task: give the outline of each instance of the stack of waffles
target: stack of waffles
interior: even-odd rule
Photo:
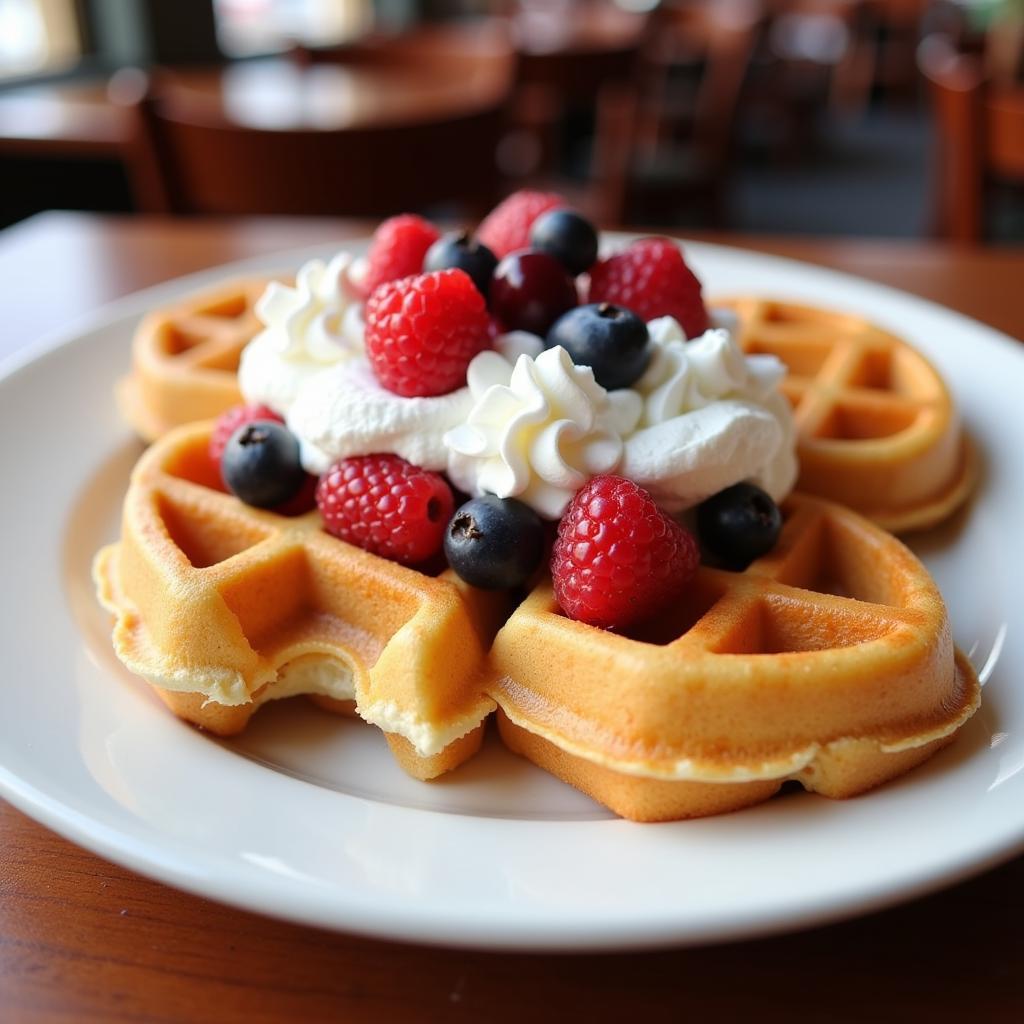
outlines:
[[[324,533],[317,511],[292,518],[246,506],[227,493],[208,454],[212,421],[168,429],[175,419],[210,417],[238,401],[232,377],[241,347],[255,331],[250,309],[264,282],[250,281],[151,316],[136,339],[135,370],[122,392],[130,422],[153,443],[131,475],[120,540],[97,555],[95,572],[100,599],[115,617],[114,647],[127,668],[149,681],[176,715],[222,736],[239,732],[263,702],[304,693],[331,710],[358,715],[381,729],[402,768],[423,780],[452,770],[476,752],[492,712],[506,746],[626,817],[640,821],[674,820],[728,811],[766,800],[789,779],[828,797],[851,797],[905,772],[950,741],[979,704],[978,678],[954,645],[942,596],[920,561],[889,532],[931,525],[949,515],[969,493],[975,466],[948,390],[935,369],[906,342],[855,316],[747,296],[722,302],[738,316],[738,342],[746,352],[777,355],[789,370],[781,388],[794,408],[801,470],[798,490],[783,503],[784,525],[776,547],[738,573],[702,565],[682,598],[635,627],[610,632],[572,620],[560,610],[546,571],[521,595],[476,589],[447,569],[433,575],[389,561]]]

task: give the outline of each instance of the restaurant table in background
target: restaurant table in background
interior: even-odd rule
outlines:
[[[282,57],[230,64],[219,70],[174,69],[174,86],[229,122],[245,127],[279,130],[337,130],[433,121],[472,111],[508,86],[498,74],[489,82],[481,76],[468,85],[464,77],[417,74],[417,69],[383,69],[375,67],[312,66],[304,68]],[[127,143],[131,125],[127,111],[113,102],[105,80],[27,86],[0,94],[0,154],[118,155]],[[115,94],[118,78],[112,78]]]
[[[692,1018],[831,1021],[1020,1021],[1024,1016],[1020,929],[1024,906],[1024,857],[947,891],[859,920],[789,936],[709,948],[607,956],[510,955],[428,949],[341,936],[265,919],[171,890],[86,853],[0,802],[0,1019],[13,1022],[119,1020],[276,1021],[287,1020],[406,1021],[675,1020]],[[56,329],[63,329],[118,296],[172,277],[240,258],[365,235],[368,226],[352,221],[251,220],[178,222],[47,213],[0,233],[0,279],[3,283],[4,330],[0,332],[0,360]],[[790,256],[871,278],[946,304],[1020,338],[1024,336],[1024,310],[1018,293],[1024,277],[1024,250],[960,249],[930,244],[722,237],[709,240]]]

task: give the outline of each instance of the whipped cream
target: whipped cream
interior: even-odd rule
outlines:
[[[591,368],[575,365],[563,347],[553,347],[533,357],[524,353],[513,363],[496,352],[480,353],[470,364],[467,377],[473,404],[464,423],[447,432],[443,439],[449,450],[448,475],[457,486],[474,495],[486,493],[519,498],[545,518],[559,519],[577,490],[593,476],[615,470],[623,456],[623,436],[634,428],[642,410],[638,394],[626,389],[609,393],[595,381]]]
[[[643,404],[638,430],[626,439],[620,473],[649,490],[657,502],[671,512],[680,511],[739,481],[748,480],[764,488],[776,500],[781,500],[794,485],[797,473],[795,429],[789,405],[777,389],[786,369],[777,358],[767,355],[744,356],[726,329],[712,329],[689,343],[676,320],[666,317],[649,322],[653,353],[646,373],[633,385]]]
[[[364,356],[338,365],[308,380],[287,412],[286,419],[289,429],[299,438],[304,466],[310,473],[321,474],[337,459],[367,454],[393,453],[427,470],[442,471],[446,468],[448,454],[442,440],[443,434],[467,417],[473,403],[468,387],[437,397],[404,397],[387,390],[378,380]]]
[[[689,343],[676,319],[665,317],[649,322],[652,353],[647,371],[631,388],[608,392],[594,381],[591,369],[574,365],[561,347],[522,356],[513,364],[494,353],[482,353],[471,362],[467,378],[474,405],[463,423],[446,433],[449,478],[465,492],[519,498],[545,518],[559,518],[576,491],[594,475],[614,471],[644,486],[668,512],[682,511],[739,480],[753,481],[781,501],[796,479],[795,430],[788,404],[777,390],[786,368],[773,356],[744,356],[725,327],[715,328]]]
[[[286,414],[288,428],[299,438],[304,466],[310,473],[321,474],[337,459],[377,453],[393,453],[427,470],[445,471],[449,452],[443,441],[444,434],[466,420],[475,401],[468,387],[435,397],[404,397],[389,391],[380,383],[367,359],[362,355],[332,367],[306,380]],[[515,331],[496,338],[496,349],[505,360],[514,360],[524,353],[536,354],[544,347],[540,339],[526,332]]]
[[[327,368],[361,353],[363,349],[363,317],[353,281],[354,263],[351,253],[341,252],[326,264],[320,259],[310,260],[299,269],[294,287],[272,281],[257,302],[255,312],[265,328],[243,349],[239,370],[240,389],[247,402],[262,402],[282,414],[286,413],[307,381]]]

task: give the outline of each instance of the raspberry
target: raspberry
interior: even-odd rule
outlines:
[[[636,241],[623,251],[597,263],[591,270],[589,301],[593,303],[605,302],[625,306],[646,321],[663,316],[672,316],[679,322],[688,338],[697,337],[709,328],[709,319],[701,294],[701,284],[685,263],[677,246],[668,239],[647,238]]]
[[[553,208],[567,206],[566,200],[558,194],[527,190],[520,190],[509,196],[495,207],[480,224],[477,233],[477,239],[489,248],[499,260],[513,251],[528,248],[530,244],[530,229],[534,221],[543,213]]]
[[[404,396],[431,396],[445,394],[465,385],[467,367],[474,356],[491,345],[491,322],[483,298],[466,273],[456,268],[407,278],[383,285],[372,294],[365,307],[365,347],[367,356],[380,382],[391,391]]]
[[[555,595],[568,617],[604,628],[619,628],[645,618],[681,594],[694,574],[699,561],[698,545],[690,533],[659,509],[649,494],[636,484],[619,476],[596,476],[575,495],[559,525],[558,535],[552,554],[551,568]]]
[[[380,454],[343,459],[335,463],[320,480],[315,497],[327,531],[343,540],[379,555],[409,565],[422,562],[440,551],[446,527],[454,509],[453,496],[447,483],[439,474],[422,469],[394,455]]]
[[[209,453],[212,460],[219,466],[227,442],[239,427],[258,420],[269,420],[280,423],[284,422],[283,418],[267,406],[260,404],[237,405],[224,412],[216,421],[209,441]]]
[[[360,286],[367,297],[381,284],[413,275],[422,272],[424,258],[428,250],[440,236],[436,228],[421,217],[411,214],[404,214],[384,220],[376,229],[367,257],[367,273]]]

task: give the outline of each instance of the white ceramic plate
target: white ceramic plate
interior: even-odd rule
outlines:
[[[119,503],[138,447],[112,408],[111,385],[128,364],[130,333],[140,312],[231,273],[296,265],[311,252],[264,259],[173,282],[116,304],[87,326],[36,349],[0,376],[0,481],[0,644],[5,664],[0,740],[0,794],[46,825],[105,857],[181,888],[246,908],[319,926],[390,938],[491,948],[610,949],[748,937],[853,915],[936,888],[1006,858],[1024,845],[1024,687],[1021,511],[1024,507],[1024,349],[988,328],[909,296],[836,273],[762,255],[694,243],[688,253],[712,293],[759,292],[862,312],[903,335],[934,358],[950,383],[985,459],[985,477],[966,514],[913,542],[947,595],[957,640],[987,680],[984,705],[956,743],[919,770],[867,796],[842,803],[797,793],[733,815],[685,823],[641,826],[615,819],[584,797],[490,743],[480,757],[436,784],[419,784],[402,776],[376,731],[295,701],[264,709],[236,742],[217,742],[178,722],[112,657],[107,619],[94,602],[88,567],[94,550],[117,534]]]

